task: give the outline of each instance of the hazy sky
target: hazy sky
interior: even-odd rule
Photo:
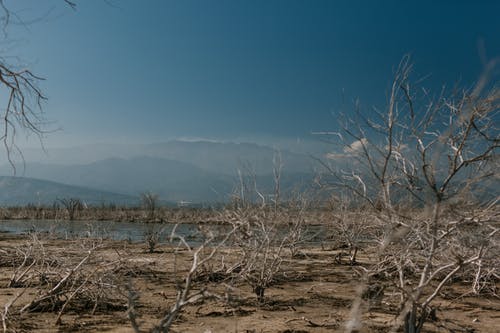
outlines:
[[[306,137],[310,132],[334,129],[336,121],[332,113],[342,106],[343,94],[347,110],[357,96],[367,111],[371,105],[383,106],[393,70],[404,54],[411,53],[417,78],[429,75],[423,84],[434,88],[459,82],[471,86],[483,68],[478,44],[484,43],[487,58],[500,56],[500,1],[291,1],[266,1],[112,0],[110,5],[102,0],[78,1],[77,11],[64,7],[62,0],[7,0],[26,21],[37,19],[26,27],[12,26],[9,37],[11,41],[2,48],[3,55],[17,55],[38,74],[48,79],[41,85],[49,99],[45,106],[47,119],[58,121],[50,128],[63,127],[63,131],[51,134],[47,141],[49,145],[103,141],[111,142],[162,141],[177,137],[201,137],[229,139],[259,137]]]

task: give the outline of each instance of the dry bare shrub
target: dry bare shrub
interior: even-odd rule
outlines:
[[[46,251],[43,241],[40,241],[38,233],[30,233],[24,243],[11,249],[2,250],[3,254],[1,262],[2,266],[10,266],[13,270],[10,280],[7,286],[9,288],[20,288],[40,285],[44,280],[47,271],[56,268],[60,265],[60,260],[55,256]]]
[[[149,253],[154,253],[156,248],[159,244],[162,236],[165,231],[165,227],[160,227],[150,226],[146,232],[144,234],[144,240],[147,247]]]
[[[348,255],[348,263],[351,265],[356,265],[358,251],[373,247],[381,237],[382,231],[380,220],[372,214],[370,214],[370,210],[363,209],[353,206],[347,196],[342,196],[335,199],[330,208],[329,217],[332,221],[327,225],[328,229],[331,233],[329,239],[334,245],[334,249],[347,249],[347,253],[340,251],[336,256],[336,262],[341,264],[343,255]]]
[[[57,257],[52,254],[54,249],[46,249],[41,240],[34,234],[16,252],[18,265],[14,270],[9,286],[19,290],[14,298],[5,305],[2,317],[4,331],[8,330],[8,325],[16,322],[18,317],[23,313],[52,312],[56,314],[55,324],[61,324],[62,314],[69,312],[93,314],[100,311],[122,311],[126,309],[126,298],[123,292],[124,281],[123,276],[117,273],[125,263],[119,256],[114,260],[100,255],[99,251],[103,246],[101,239],[83,239],[64,243],[69,247],[58,253]],[[26,303],[18,306],[16,303],[21,295],[29,289],[37,293]]]
[[[44,284],[37,288],[37,296],[21,308],[19,312],[58,312],[56,324],[60,324],[62,313],[69,311],[94,313],[98,311],[117,310],[124,310],[126,301],[121,290],[123,283],[115,273],[123,263],[120,259],[115,260],[110,262],[98,255],[98,251],[102,244],[99,240],[95,241],[87,240],[82,244],[75,257],[61,258],[62,264],[56,269],[45,272]]]
[[[500,279],[500,262],[498,256],[500,252],[500,214],[500,210],[498,206],[498,200],[493,201],[479,206],[475,205],[468,207],[463,204],[460,209],[452,206],[448,218],[453,224],[454,229],[451,237],[452,241],[447,243],[448,249],[447,254],[460,260],[469,256],[473,253],[481,252],[481,256],[476,262],[472,263],[472,267],[458,271],[456,275],[452,279],[471,284],[471,288],[470,293],[474,295],[488,295],[498,297],[496,286]]]
[[[282,221],[282,234],[285,239],[284,245],[289,251],[292,258],[295,258],[299,256],[304,245],[316,238],[319,234],[309,232],[307,222],[308,215],[311,209],[310,200],[306,194],[302,195],[297,195],[286,203],[279,207],[275,208],[275,212],[282,216],[276,217],[277,221]]]
[[[284,217],[273,209],[266,209],[262,207],[252,208],[237,209],[226,213],[227,221],[231,222],[235,229],[234,237],[231,239],[232,245],[239,251],[238,268],[238,276],[250,285],[257,298],[260,303],[264,302],[265,298],[265,290],[273,284],[281,270],[281,265],[285,256],[285,252],[290,240],[288,230],[292,233],[296,232],[293,228],[289,229],[286,223],[281,219]]]
[[[207,289],[206,285],[196,284],[196,278],[203,267],[207,267],[207,265],[214,257],[221,247],[225,245],[228,240],[234,233],[235,229],[230,230],[224,237],[220,238],[215,233],[207,233],[208,238],[198,247],[192,248],[182,236],[177,235],[175,226],[170,235],[170,242],[173,243],[175,239],[178,243],[173,255],[174,269],[173,275],[177,277],[176,289],[177,289],[175,301],[158,322],[150,331],[152,333],[169,332],[172,325],[186,306],[192,305],[209,298],[223,298],[218,295],[211,292]],[[133,330],[137,333],[143,332],[141,328],[141,324],[137,310],[137,305],[141,296],[133,289],[132,281],[129,281],[127,314]],[[192,255],[192,261],[190,266],[186,272],[180,273],[177,263],[177,251],[186,250]]]

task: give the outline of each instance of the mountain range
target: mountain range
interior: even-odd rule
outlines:
[[[91,189],[84,187],[74,186],[43,180],[22,177],[0,176],[0,206],[21,206],[30,204],[39,205],[50,205],[56,202],[60,199],[69,198],[78,198],[87,204],[92,205],[98,205],[104,203],[112,203],[120,205],[135,205],[139,202],[137,197]]]
[[[315,158],[307,154],[285,150],[278,152],[271,147],[249,143],[234,143],[199,141],[171,141],[166,143],[125,145],[95,145],[49,150],[46,154],[39,151],[26,153],[25,165],[16,165],[17,177],[13,177],[14,169],[7,163],[0,167],[0,206],[35,204],[51,204],[58,199],[73,197],[79,198],[89,204],[112,203],[126,205],[139,205],[141,193],[150,192],[157,194],[162,203],[174,204],[178,202],[196,204],[229,202],[234,195],[241,196],[243,190],[246,199],[271,201],[275,191],[275,170],[281,169],[280,194],[282,198],[311,188],[318,169],[324,171]],[[487,201],[499,195],[499,178],[493,177],[476,184],[474,191],[480,201]],[[335,158],[327,161],[339,166],[346,160]],[[367,179],[369,188],[376,192],[378,187]],[[458,178],[452,188],[460,189],[462,181]]]
[[[314,160],[307,155],[288,151],[279,152],[267,146],[245,143],[194,142],[173,141],[160,144],[138,145],[120,145],[94,146],[95,150],[90,146],[50,150],[45,158],[27,157],[24,165],[15,167],[20,178],[4,177],[0,185],[0,205],[43,202],[49,202],[62,197],[78,197],[90,203],[97,202],[112,202],[126,204],[137,203],[141,193],[148,191],[158,194],[161,200],[172,202],[212,203],[227,202],[235,191],[243,185],[251,195],[255,195],[256,189],[264,195],[272,195],[274,191],[274,170],[281,164],[282,174],[280,184],[283,193],[308,186],[312,183]],[[9,164],[0,166],[0,175],[12,176],[13,170]]]

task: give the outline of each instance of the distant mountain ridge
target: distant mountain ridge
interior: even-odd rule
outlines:
[[[255,185],[263,195],[273,196],[274,190],[273,170],[280,164],[282,168],[281,187],[282,194],[312,184],[314,160],[307,155],[285,151],[279,152],[272,148],[251,143],[240,143],[193,141],[171,141],[166,143],[127,145],[91,146],[53,150],[49,151],[53,161],[47,162],[47,158],[36,161],[32,156],[28,158],[25,165],[17,167],[17,175],[100,191],[120,194],[131,197],[139,197],[142,192],[150,191],[159,195],[160,199],[171,202],[214,203],[228,202],[241,184],[239,175],[243,176],[251,185],[246,185],[248,192],[255,192]],[[6,164],[0,167],[0,175],[10,176],[13,172],[12,167]],[[34,194],[26,193],[20,197],[24,202],[38,200]],[[103,157],[93,161],[91,157]]]
[[[236,175],[230,176],[201,169],[188,163],[158,158],[146,157],[137,157],[130,159],[112,158],[84,165],[63,165],[27,164],[26,174],[34,178],[47,180],[63,184],[90,188],[98,190],[124,194],[130,196],[138,196],[143,192],[150,191],[159,195],[162,200],[174,202],[185,201],[196,203],[204,202],[209,203],[217,203],[229,201],[235,189],[239,184],[239,180]],[[284,173],[282,177],[282,190],[285,192],[310,182],[311,174],[305,173]],[[269,194],[273,192],[274,182],[272,174],[254,176],[247,173],[242,173],[247,184],[253,176],[259,191]],[[6,166],[0,169],[0,173],[6,173],[10,169]],[[249,186],[252,192],[255,184]]]
[[[232,182],[231,177],[208,172],[187,163],[164,159],[148,157],[137,157],[130,159],[111,158],[84,165],[61,165],[27,164],[26,175],[39,179],[43,179],[65,184],[88,187],[99,190],[125,194],[131,196],[138,196],[143,192],[150,191],[159,195],[161,199],[169,201],[220,202],[226,199],[225,195],[232,190]],[[0,172],[5,173],[5,168],[1,168]]]
[[[18,167],[17,174],[27,178],[15,178],[17,182],[8,177],[2,177],[3,181],[0,187],[0,204],[19,204],[43,202],[51,202],[57,198],[70,197],[78,197],[92,203],[105,201],[119,204],[139,204],[139,197],[142,192],[150,191],[158,195],[163,202],[218,203],[228,202],[236,195],[240,195],[242,183],[246,190],[245,198],[261,201],[263,197],[268,202],[274,198],[274,182],[273,169],[278,165],[272,160],[281,155],[282,169],[280,187],[282,199],[313,187],[313,179],[317,174],[313,167],[326,172],[314,159],[306,155],[287,151],[278,152],[269,147],[248,143],[235,143],[171,141],[164,143],[141,145],[115,145],[106,147],[88,146],[88,149],[103,149],[93,157],[100,155],[102,159],[80,162],[88,152],[72,148],[55,151],[54,163],[27,160],[25,169]],[[498,179],[494,178],[481,183],[474,192],[478,193],[481,201],[497,196],[499,192]],[[0,175],[11,176],[14,172],[10,165],[6,164],[0,167]],[[368,181],[370,194],[377,195],[378,187]],[[398,190],[394,188],[393,192],[396,197],[406,198]],[[75,159],[75,163],[67,164],[61,162],[64,157],[68,161]],[[333,163],[342,163],[342,160],[328,160]],[[323,177],[328,180],[328,171]],[[25,179],[24,183],[19,179]],[[462,188],[457,184],[456,188]]]
[[[98,205],[104,203],[113,203],[121,205],[136,205],[140,202],[138,197],[97,190],[84,187],[73,186],[49,181],[31,178],[8,176],[0,176],[0,206],[19,206],[31,204],[38,205],[51,205],[59,199],[68,198],[78,198],[87,204],[92,205]]]

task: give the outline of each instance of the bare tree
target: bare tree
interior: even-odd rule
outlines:
[[[21,152],[17,146],[15,139],[18,131],[24,131],[30,134],[35,134],[40,140],[45,131],[44,126],[44,116],[42,106],[46,98],[42,91],[38,85],[44,78],[34,73],[23,65],[15,62],[16,57],[0,53],[0,94],[7,97],[2,108],[0,139],[2,142],[9,162],[15,170],[12,153],[16,152],[22,156]],[[2,25],[4,38],[7,38],[10,24],[27,24],[19,14],[11,10],[4,0],[0,0],[0,21]],[[68,0],[61,0],[66,4],[72,8],[76,8],[76,2]]]
[[[280,202],[281,186],[281,178],[283,166],[281,152],[277,150],[274,154],[273,157],[273,166],[274,188],[274,200],[275,210],[277,210],[279,206]]]
[[[159,199],[158,195],[152,192],[145,192],[141,194],[141,200],[143,207],[148,213],[148,219],[153,220],[155,219],[155,215],[157,208]]]
[[[374,110],[375,117],[367,117],[357,108],[354,117],[344,116],[341,131],[334,134],[343,142],[342,150],[329,156],[336,161],[349,161],[338,167],[327,161],[322,163],[328,171],[322,183],[348,189],[373,209],[365,211],[384,224],[385,236],[380,240],[379,261],[365,274],[369,277],[381,271],[394,279],[391,283],[400,295],[400,311],[395,327],[403,326],[406,333],[418,333],[433,311],[431,304],[446,284],[466,267],[476,266],[478,274],[485,268],[483,259],[498,243],[498,210],[496,194],[488,196],[480,190],[485,187],[498,188],[498,151],[500,140],[498,125],[500,90],[495,86],[487,91],[483,79],[474,90],[457,92],[446,96],[444,91],[432,98],[426,90],[414,90],[410,82],[412,66],[406,56],[397,69],[390,92],[388,106],[384,111]],[[349,331],[357,326],[350,322]],[[466,230],[474,225],[470,235]],[[359,308],[359,301],[354,305]]]
[[[239,162],[240,166],[237,170],[238,177],[239,183],[236,188],[233,196],[237,204],[237,207],[241,208],[248,207],[255,203],[260,202],[260,206],[262,207],[266,206],[266,196],[258,186],[257,178],[257,174],[255,168],[250,161],[242,160]]]
[[[76,214],[84,208],[84,204],[83,203],[80,199],[76,198],[64,198],[58,200],[63,206],[65,209],[68,215],[68,217],[70,221],[74,220]]]

